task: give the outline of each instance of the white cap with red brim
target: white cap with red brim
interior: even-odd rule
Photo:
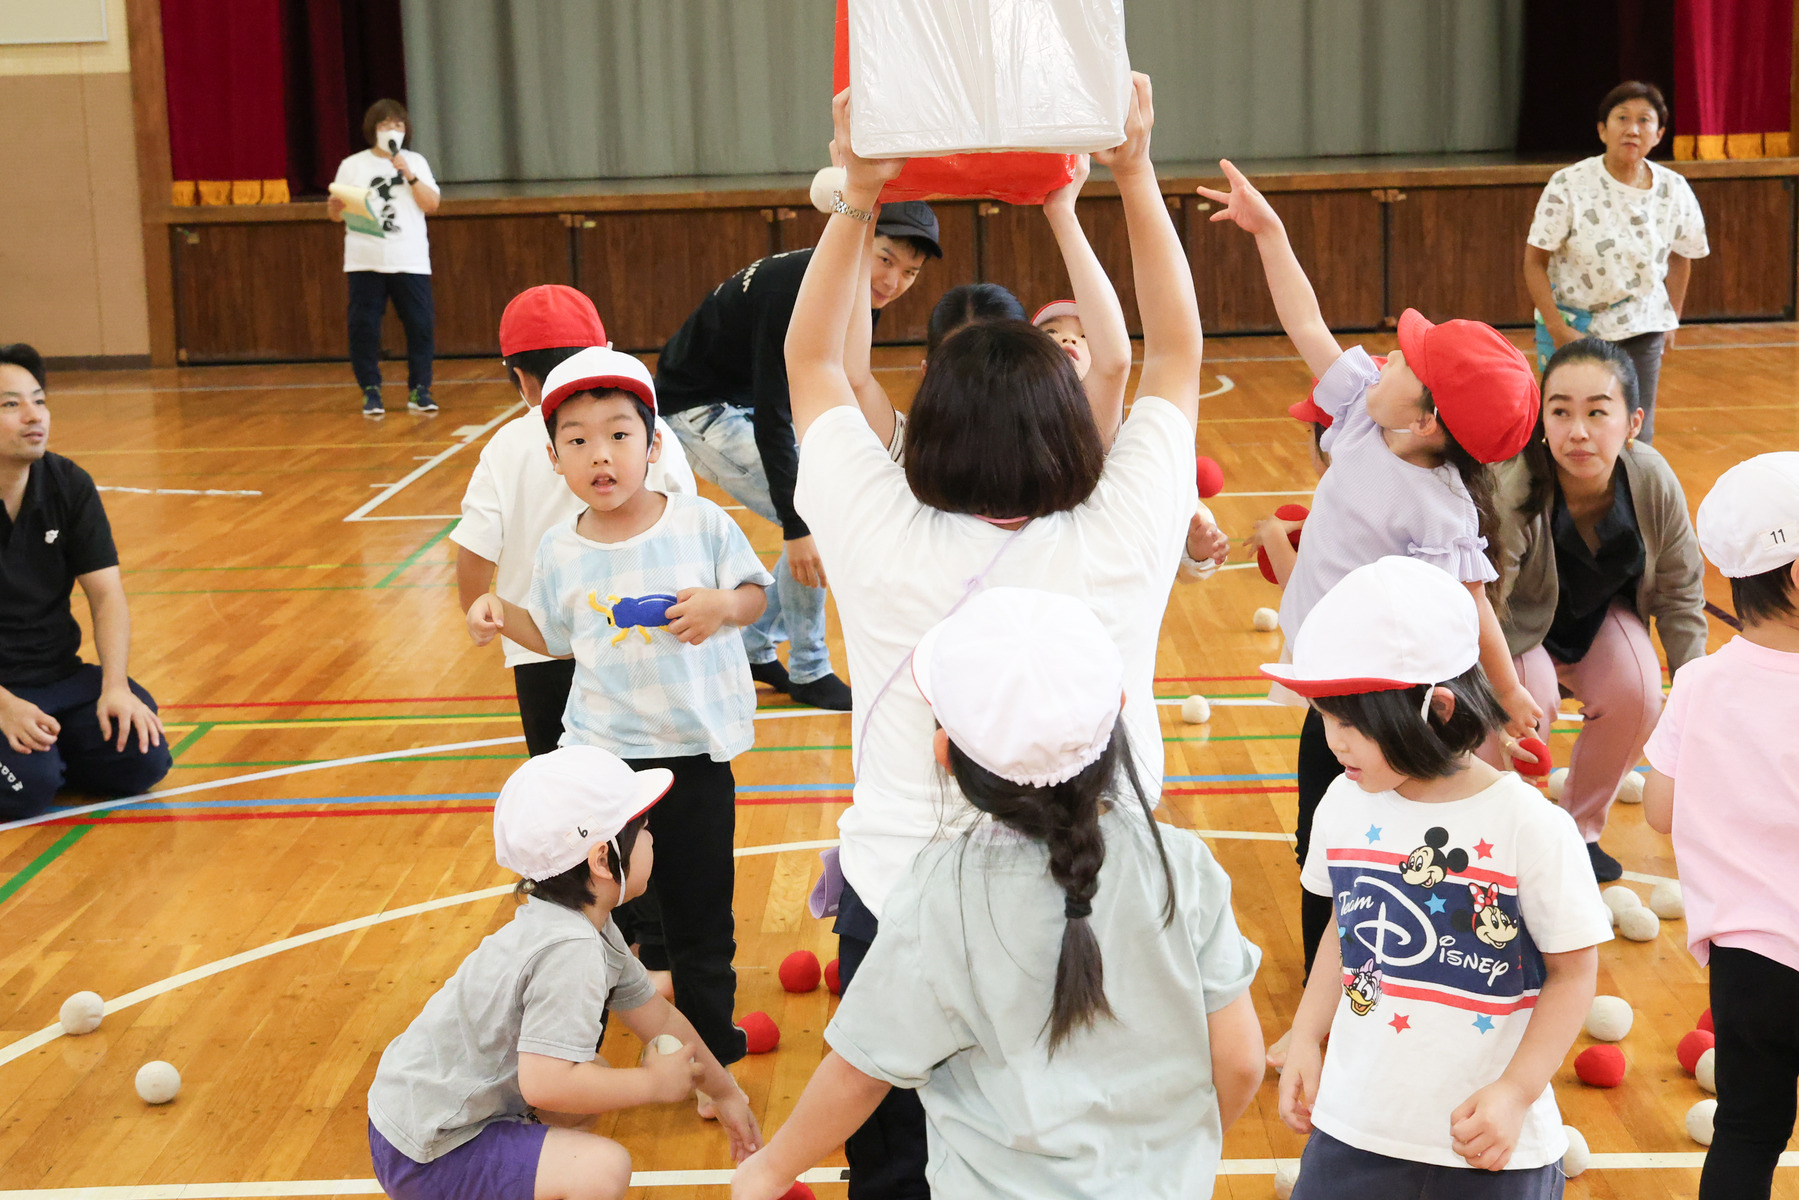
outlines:
[[[1479,662],[1480,621],[1476,605],[1467,587],[1444,570],[1411,557],[1388,556],[1350,572],[1325,594],[1307,616],[1292,645],[1292,663],[1263,663],[1261,672],[1304,697],[1337,696],[1442,684],[1463,674]]]
[[[1078,310],[1074,300],[1063,299],[1050,302],[1038,310],[1031,320],[1033,326],[1040,327],[1049,321],[1063,317],[1078,317]]]
[[[657,407],[653,378],[648,368],[635,356],[603,346],[595,346],[581,350],[553,368],[544,380],[541,410],[546,419],[568,397],[585,392],[621,390],[634,395],[656,413]]]

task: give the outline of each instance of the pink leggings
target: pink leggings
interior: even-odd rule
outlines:
[[[1586,655],[1577,663],[1559,663],[1540,645],[1513,659],[1519,677],[1545,714],[1537,734],[1547,743],[1563,686],[1583,704],[1583,722],[1574,747],[1561,803],[1573,816],[1585,841],[1598,842],[1620,782],[1637,764],[1662,710],[1661,671],[1647,628],[1629,604],[1616,599]],[[1491,738],[1481,755],[1491,762],[1498,749]]]

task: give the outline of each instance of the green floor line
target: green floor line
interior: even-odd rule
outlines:
[[[214,722],[200,722],[176,743],[170,746],[170,752],[173,759],[178,760],[183,752],[190,747],[214,727]]]
[[[382,584],[293,586],[288,587],[248,588],[212,588],[145,590],[132,592],[133,597],[177,595],[216,595],[220,594],[306,592],[348,590],[372,590],[385,587],[391,590],[406,588],[430,588],[454,590],[456,585],[452,579],[443,583],[386,585]]]
[[[80,825],[72,828],[31,862],[0,886],[0,903],[4,902],[19,891],[23,886],[93,829],[94,825]]]
[[[476,760],[510,760],[521,761],[529,756],[522,752],[515,754],[419,755],[398,759],[379,760],[357,765],[364,766],[426,762],[456,762]],[[201,763],[176,763],[176,769],[239,768],[251,767],[260,768],[307,765],[336,760],[330,759],[301,759],[297,760],[253,760]]]
[[[287,570],[328,570],[361,568],[392,567],[404,560],[388,560],[384,561],[352,563],[248,565],[228,566],[186,566],[155,568],[130,568],[123,570],[124,574],[170,573],[208,571],[264,571]]]
[[[449,522],[385,577],[374,586],[378,588],[388,588],[393,580],[418,562],[428,552],[446,537],[459,523],[459,518]]]

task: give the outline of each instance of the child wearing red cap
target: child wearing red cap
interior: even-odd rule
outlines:
[[[1481,661],[1507,714],[1507,728],[1514,739],[1532,735],[1541,710],[1517,677],[1499,621],[1486,597],[1486,584],[1498,577],[1487,553],[1486,527],[1491,524],[1490,484],[1485,466],[1521,452],[1538,417],[1538,383],[1525,357],[1490,326],[1466,320],[1434,325],[1413,309],[1405,311],[1399,325],[1399,346],[1379,369],[1361,346],[1343,350],[1324,321],[1314,293],[1271,205],[1230,162],[1222,162],[1229,192],[1200,187],[1198,193],[1222,205],[1211,220],[1231,220],[1255,237],[1282,326],[1318,380],[1313,403],[1333,420],[1320,445],[1332,462],[1319,484],[1281,607],[1281,626],[1290,648],[1314,605],[1350,571],[1388,555],[1409,555],[1440,568],[1468,587],[1479,611]],[[1302,728],[1298,760],[1299,815],[1297,855],[1305,864],[1317,803],[1342,769],[1327,747],[1322,717],[1311,710]],[[1308,967],[1329,924],[1329,902],[1302,892],[1302,923]],[[1277,686],[1277,698],[1297,701]]]

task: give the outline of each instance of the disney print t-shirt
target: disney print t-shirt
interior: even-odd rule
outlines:
[[[1454,1167],[1469,1167],[1451,1146],[1451,1112],[1504,1072],[1523,1036],[1545,976],[1543,955],[1581,950],[1612,938],[1610,921],[1572,817],[1510,772],[1481,793],[1450,803],[1417,803],[1392,792],[1369,794],[1345,776],[1334,781],[1317,809],[1302,885],[1333,900],[1343,964],[1342,992],[1331,1030],[1312,1122],[1332,1137],[1375,1154]],[[1551,1086],[1529,1108],[1508,1169],[1537,1168],[1561,1159],[1567,1144]]]

